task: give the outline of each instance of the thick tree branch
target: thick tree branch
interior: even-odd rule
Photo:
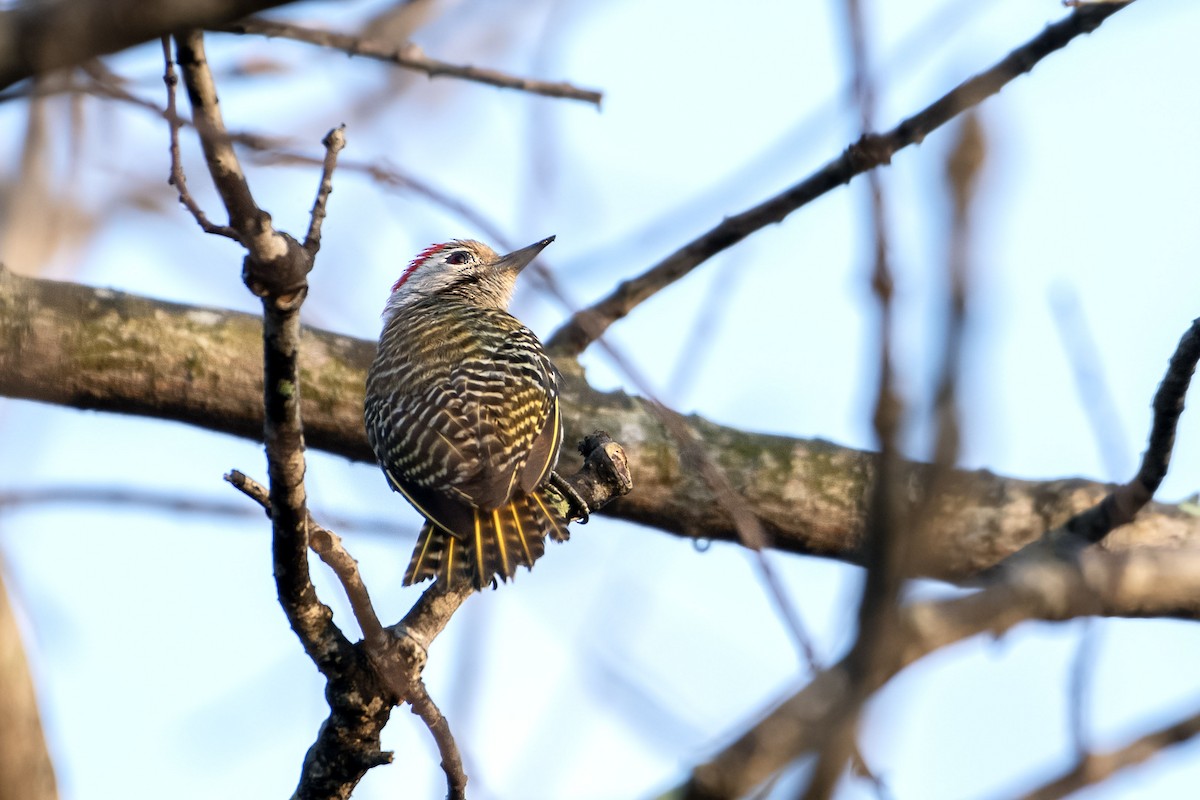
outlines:
[[[0,90],[18,81],[56,69],[82,63],[94,57],[115,52],[187,28],[220,25],[261,10],[287,4],[278,0],[158,0],[148,3],[138,0],[63,0],[59,2],[25,2],[14,4],[0,14]]]
[[[0,394],[62,405],[164,418],[257,440],[262,438],[260,319],[247,314],[161,302],[121,292],[18,276],[0,267]],[[688,419],[708,457],[722,469],[761,521],[771,547],[858,562],[868,488],[874,473],[871,454],[823,442],[741,431],[693,417]],[[959,580],[992,565],[1105,497],[1108,486],[1084,480],[1024,481],[978,472],[951,472],[930,507],[916,573]],[[691,538],[738,541],[731,514],[716,503],[702,477],[683,462],[673,441],[640,398],[592,390],[574,361],[558,361],[565,374],[563,407],[569,440],[578,440],[599,427],[628,448],[630,470],[638,476],[638,490],[609,506],[605,513]],[[308,328],[300,358],[306,445],[352,459],[375,463],[360,422],[366,371],[374,354],[375,343]],[[1101,546],[1115,551],[1141,547],[1200,548],[1200,518],[1152,501],[1132,523],[1109,535]],[[904,482],[924,480],[928,466],[906,465]]]
[[[867,134],[808,178],[747,211],[725,218],[721,223],[656,264],[641,275],[623,282],[611,294],[589,307],[578,312],[547,341],[547,347],[557,355],[576,356],[612,324],[629,314],[636,306],[679,279],[716,254],[732,246],[767,225],[781,221],[792,212],[864,172],[888,163],[898,150],[920,142],[935,129],[999,91],[1010,81],[1031,70],[1042,59],[1065,46],[1077,36],[1093,32],[1103,21],[1129,3],[1107,3],[1078,8],[1064,20],[1049,27],[988,70],[965,81],[941,98],[883,134]]]
[[[353,56],[360,56],[394,64],[400,67],[424,73],[430,77],[448,76],[502,88],[507,88],[550,97],[584,101],[599,107],[603,96],[601,92],[579,88],[565,82],[551,82],[515,76],[495,70],[449,63],[426,56],[417,45],[410,43],[399,44],[256,17],[252,17],[230,24],[214,26],[212,30],[235,34],[252,34],[290,39],[340,51]]]

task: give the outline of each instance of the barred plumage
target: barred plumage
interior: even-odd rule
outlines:
[[[557,462],[562,436],[555,369],[535,335],[506,311],[517,272],[551,241],[553,237],[503,257],[476,241],[457,241],[429,248],[417,257],[395,286],[388,304],[378,353],[368,375],[364,416],[368,438],[391,484],[427,518],[405,578],[406,585],[433,577],[451,587],[466,581],[478,589],[512,577],[518,565],[530,567],[543,552],[545,535],[560,541],[567,538],[567,523],[555,505],[561,499],[545,484]]]

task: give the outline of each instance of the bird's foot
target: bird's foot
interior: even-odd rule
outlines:
[[[589,521],[590,510],[585,500],[568,482],[555,471],[550,471],[549,482],[566,500],[570,507],[570,520],[585,524]]]

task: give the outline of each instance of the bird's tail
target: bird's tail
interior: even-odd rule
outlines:
[[[422,528],[403,582],[408,586],[434,577],[448,590],[470,585],[479,590],[489,585],[498,586],[497,578],[506,581],[514,576],[518,566],[530,567],[543,554],[545,537],[561,542],[569,538],[566,518],[559,512],[553,488],[543,487],[527,495],[518,495],[507,505],[493,511],[473,510],[473,530],[452,533],[428,520]]]

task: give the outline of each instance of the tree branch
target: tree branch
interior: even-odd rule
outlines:
[[[441,756],[441,765],[446,775],[448,791],[446,800],[465,800],[467,779],[457,745],[450,731],[447,721],[429,695],[422,681],[418,679],[409,695],[409,700],[414,714],[420,717],[432,734]]]
[[[260,441],[263,429],[261,360],[255,355],[262,338],[261,319],[248,314],[162,302],[121,292],[19,276],[0,267],[0,394],[62,405],[170,419]],[[874,473],[871,454],[825,442],[746,432],[692,417],[687,419],[708,458],[720,467],[761,521],[770,547],[858,562],[867,495]],[[1105,484],[1075,479],[1036,482],[1005,478],[983,471],[953,472],[946,476],[941,493],[931,503],[915,573],[954,580],[974,575],[1098,502],[1109,490]],[[568,440],[578,440],[599,427],[629,446],[629,469],[638,476],[638,490],[607,507],[605,513],[690,538],[738,541],[735,524],[701,477],[682,460],[676,445],[643,400],[619,392],[603,393],[590,388],[576,363],[559,359]],[[352,459],[374,464],[361,422],[365,377],[376,343],[307,328],[300,358],[306,445]],[[1200,548],[1200,519],[1171,506],[1151,502],[1135,521],[1105,538],[1104,547],[1121,551],[1141,547]],[[903,480],[921,485],[930,466],[906,464]],[[564,451],[564,472],[576,456]]]
[[[306,521],[310,547],[335,574],[342,585],[365,640],[378,646],[385,636],[384,630],[375,611],[355,560],[344,547],[339,536],[321,525],[309,514]],[[270,491],[238,470],[233,470],[225,476],[225,480],[259,504],[271,515]]]
[[[220,226],[212,223],[188,189],[186,176],[183,169],[179,133],[184,124],[177,111],[176,92],[178,80],[171,48],[171,37],[163,36],[162,43],[164,62],[164,82],[167,88],[167,104],[163,115],[168,123],[169,131],[170,172],[168,183],[176,188],[180,203],[185,206],[205,233],[222,236],[238,241],[237,233],[230,226]]]
[[[188,28],[219,25],[265,9],[287,4],[278,0],[158,0],[148,3],[138,0],[65,0],[61,2],[25,2],[14,4],[0,14],[0,90],[26,78],[64,67],[80,64],[94,57],[111,53]]]
[[[513,89],[543,96],[583,101],[599,107],[603,96],[599,91],[578,88],[566,82],[550,82],[514,76],[495,70],[454,64],[428,57],[413,43],[394,44],[389,42],[256,17],[252,17],[230,24],[213,26],[211,30],[234,34],[250,34],[290,39],[340,51],[353,56],[362,56],[424,73],[431,78],[448,76],[502,88]]]
[[[1042,59],[1065,46],[1077,36],[1093,32],[1103,21],[1129,3],[1107,3],[1078,8],[1062,21],[1051,26],[986,71],[962,83],[930,105],[883,134],[867,134],[811,176],[783,192],[742,213],[731,216],[636,277],[622,282],[612,293],[590,307],[581,310],[547,340],[547,348],[559,356],[576,356],[615,322],[627,315],[639,304],[687,274],[702,263],[769,224],[780,222],[794,211],[866,171],[888,163],[897,151],[922,141],[932,131],[1001,90],[1009,82],[1032,69]]]
[[[270,215],[257,206],[225,130],[213,79],[206,60],[202,33],[194,30],[175,35],[178,58],[193,111],[193,118],[213,182],[229,214],[230,226],[248,253],[243,266],[243,282],[264,302],[262,327],[264,436],[269,472],[274,570],[279,599],[289,622],[318,668],[330,680],[342,673],[342,663],[348,659],[350,643],[332,621],[332,611],[319,600],[310,578],[307,559],[308,542],[303,431],[300,400],[301,390],[298,362],[300,332],[299,309],[307,290],[306,278],[314,257],[291,237],[273,230]],[[323,195],[318,194],[318,205],[323,205]]]
[[[900,646],[880,679],[885,682],[905,667],[935,651],[975,635],[988,634],[997,638],[1024,621],[1063,621],[1091,615],[1132,618],[1165,617],[1200,620],[1200,551],[1146,551],[1121,554],[1087,551],[1078,564],[1046,562],[1025,563],[982,592],[954,599],[910,604],[901,610],[896,635]],[[689,783],[671,795],[692,800],[713,800],[743,797],[764,780],[822,742],[829,717],[846,699],[852,683],[846,660],[819,674],[797,693],[777,704],[761,721],[709,761],[696,768]]]
[[[1043,558],[1073,557],[1084,548],[1104,540],[1112,531],[1131,522],[1150,501],[1166,474],[1174,442],[1176,428],[1184,407],[1186,393],[1200,357],[1200,317],[1180,339],[1153,401],[1154,415],[1147,448],[1138,472],[1131,480],[1118,486],[1104,496],[1101,502],[1075,515],[984,573],[979,577],[986,579],[1018,562]]]
[[[295,295],[303,290],[313,259],[291,237],[274,229],[270,215],[256,204],[224,124],[212,75],[206,60],[203,37],[200,31],[192,30],[175,36],[177,56],[193,111],[193,123],[198,134],[213,183],[228,213],[230,226],[248,253],[244,278],[252,292],[262,298],[273,292],[276,299],[287,304],[303,299]]]
[[[1123,769],[1140,764],[1170,747],[1189,742],[1200,733],[1200,713],[1196,713],[1134,740],[1119,749],[1102,753],[1084,753],[1076,765],[1064,774],[1024,796],[1023,800],[1057,800],[1071,795],[1085,788],[1099,784]]]
[[[312,536],[311,518],[306,507],[304,442],[299,361],[301,330],[299,312],[307,293],[307,276],[319,247],[320,228],[331,186],[331,174],[345,137],[336,129],[325,138],[327,154],[305,245],[273,229],[270,216],[256,205],[225,129],[199,31],[176,34],[176,49],[193,109],[193,118],[214,184],[229,214],[230,226],[248,253],[243,263],[243,282],[262,302],[262,384],[263,430],[269,477],[268,505],[271,522],[275,585],[281,607],[305,650],[326,679],[330,716],[305,758],[295,798],[347,797],[366,771],[390,757],[379,749],[379,734],[402,690],[390,679],[396,672],[411,678],[420,668],[407,649],[384,633],[353,560],[332,534]],[[361,647],[352,645],[332,620],[332,611],[319,600],[310,577],[307,552],[312,541],[341,578],[365,636]],[[241,473],[230,473],[231,482],[254,496],[252,483]]]
[[[337,163],[338,154],[345,146],[345,125],[343,124],[328,133],[322,142],[325,149],[320,187],[310,214],[310,226],[303,245],[304,251],[314,259],[320,247],[321,230],[326,214],[326,204],[332,189],[332,173]]]

